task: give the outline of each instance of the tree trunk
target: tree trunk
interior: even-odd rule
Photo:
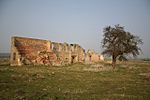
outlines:
[[[116,58],[113,54],[112,59],[112,65],[113,69],[115,69],[116,63]]]

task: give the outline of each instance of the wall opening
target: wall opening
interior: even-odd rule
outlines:
[[[75,63],[75,60],[76,56],[71,56],[71,63]]]
[[[91,54],[89,57],[89,61],[91,62]]]
[[[16,60],[16,53],[13,53],[13,60]]]

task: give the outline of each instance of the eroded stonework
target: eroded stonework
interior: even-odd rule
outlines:
[[[45,40],[29,38],[19,37],[12,37],[11,42],[11,59],[10,57],[11,66],[22,65],[52,65],[57,66],[62,65],[75,63],[79,62],[83,63],[85,62],[89,63],[93,62],[97,62],[104,59],[101,58],[101,55],[98,54],[93,51],[88,50],[88,51],[86,54],[85,51],[80,45],[76,44],[58,43]]]

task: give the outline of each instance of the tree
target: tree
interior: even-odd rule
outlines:
[[[104,33],[102,41],[102,47],[104,48],[104,52],[103,50],[102,54],[105,54],[109,56],[112,56],[112,65],[114,69],[115,67],[116,62],[117,58],[119,60],[127,60],[126,56],[127,57],[129,55],[133,55],[133,57],[135,57],[140,54],[141,49],[140,48],[138,45],[143,43],[141,39],[137,36],[134,35],[129,32],[126,32],[123,27],[118,24],[118,25],[113,26],[115,27],[108,26],[104,28],[103,33]]]

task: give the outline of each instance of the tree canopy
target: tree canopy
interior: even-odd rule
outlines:
[[[115,25],[114,27],[108,26],[104,28],[103,33],[104,33],[102,41],[102,47],[104,48],[104,52],[103,50],[102,54],[105,54],[109,56],[112,56],[112,64],[115,69],[115,64],[117,59],[120,60],[127,60],[126,56],[129,55],[133,55],[135,57],[140,54],[141,48],[140,50],[139,44],[142,44],[143,43],[141,39],[137,36],[134,35],[129,32],[126,32],[123,27],[119,25]]]

